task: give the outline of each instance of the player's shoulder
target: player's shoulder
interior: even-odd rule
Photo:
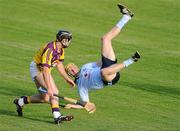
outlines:
[[[89,64],[87,63],[88,64],[84,64],[81,68],[82,71],[85,71],[91,68]]]
[[[49,42],[45,45],[49,48],[55,48],[55,42],[53,41]]]
[[[89,62],[91,63],[87,63],[82,66],[84,67],[91,68],[95,67],[96,63],[94,62]]]
[[[44,52],[45,51],[49,49],[49,50],[54,51],[55,50],[55,46],[54,41],[53,41],[46,43],[43,47]]]

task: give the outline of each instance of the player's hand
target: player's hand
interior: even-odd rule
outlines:
[[[53,96],[53,91],[50,89],[48,89],[48,92],[47,92],[49,96]]]
[[[73,87],[77,86],[76,85],[73,80],[69,79],[66,81]]]
[[[75,104],[66,104],[64,108],[69,109],[82,109],[83,107],[83,106]]]

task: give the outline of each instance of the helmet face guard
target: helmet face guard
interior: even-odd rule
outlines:
[[[78,75],[79,69],[74,63],[69,63],[65,66],[65,70],[68,75],[72,77],[76,77],[77,73]]]
[[[62,30],[58,31],[57,35],[56,36],[56,37],[59,42],[61,42],[61,43],[65,49],[66,48],[70,45],[70,44],[72,37],[72,35],[69,31]]]
[[[70,44],[71,42],[72,41],[65,38],[64,38],[59,42],[62,44],[63,48],[67,48]]]

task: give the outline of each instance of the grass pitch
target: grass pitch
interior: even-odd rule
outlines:
[[[32,130],[34,131],[57,130],[108,131],[135,130],[139,131],[150,130],[180,130],[180,68],[180,44],[180,24],[179,26],[180,18],[180,4],[178,0],[153,0],[149,1],[145,0],[133,0],[122,1],[135,13],[135,17],[125,27],[119,37],[114,40],[113,44],[118,60],[122,61],[130,56],[134,51],[139,50],[143,58],[137,63],[122,71],[121,81],[117,85],[90,93],[91,101],[95,102],[97,106],[97,110],[95,114],[89,115],[85,110],[60,110],[64,114],[73,114],[75,118],[72,122],[66,122],[59,126],[53,124],[50,107],[46,104],[37,104],[24,106],[24,117],[19,118],[15,111],[15,107],[12,103],[13,99],[22,95],[31,95],[37,93],[29,74],[29,65],[32,60],[32,57],[39,47],[49,41],[55,39],[55,35],[59,28],[68,29],[73,33],[73,43],[70,48],[66,49],[65,64],[69,62],[75,62],[78,66],[91,61],[97,61],[100,57],[100,37],[118,22],[121,16],[116,5],[119,1],[113,0],[109,1],[105,0],[85,0],[81,1],[71,0],[66,1],[60,0],[0,0],[0,84],[0,130],[5,131],[11,130],[16,131]],[[59,77],[56,71],[53,71],[56,82],[59,87],[62,94],[70,97],[77,98],[77,91],[69,89],[68,85]]]

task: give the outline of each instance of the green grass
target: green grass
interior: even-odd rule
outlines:
[[[150,130],[180,130],[180,68],[180,36],[180,8],[180,4],[178,0],[153,0],[149,1],[145,0],[127,0],[121,1],[129,6],[135,13],[135,17],[127,25],[123,30],[120,36],[113,40],[113,45],[119,61],[122,61],[138,49],[142,56],[141,61],[131,66],[122,72],[121,81],[115,86],[92,92],[90,94],[91,101],[95,102],[97,106],[97,110],[95,114],[89,114],[84,110],[68,110],[62,109],[62,114],[72,114],[76,117],[72,122],[68,122],[58,126],[54,125],[49,105],[45,104],[37,104],[24,106],[24,118],[18,118],[12,101],[17,97],[23,95],[31,95],[37,93],[29,74],[29,65],[32,60],[32,57],[39,47],[48,41],[53,40],[58,29],[69,29],[73,34],[73,44],[66,51],[66,58],[64,63],[74,62],[80,65],[92,61],[97,61],[100,57],[100,37],[118,22],[120,18],[119,12],[116,6],[118,1],[114,0],[109,1],[105,0],[86,0],[82,1],[70,0],[65,1],[61,0],[0,0],[0,95],[0,130],[4,131],[8,130],[18,131],[31,130],[35,131],[48,130],[57,130],[104,131],[135,130],[139,131]],[[67,84],[59,77],[57,72],[53,71],[56,82],[62,94],[71,97],[78,98],[76,89],[71,90]]]

